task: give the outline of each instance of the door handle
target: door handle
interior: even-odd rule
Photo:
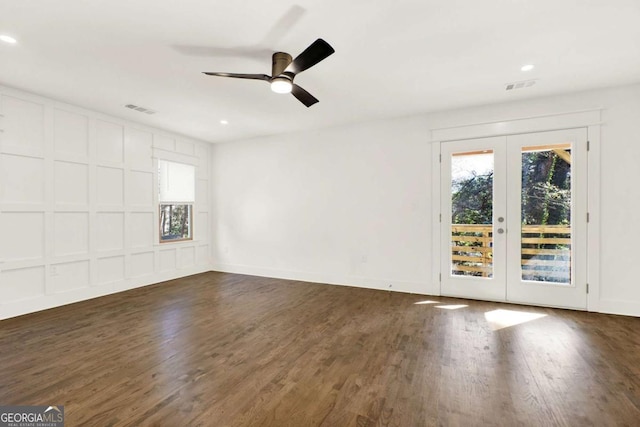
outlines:
[[[502,234],[506,231],[502,228],[498,228],[497,230],[498,234]]]

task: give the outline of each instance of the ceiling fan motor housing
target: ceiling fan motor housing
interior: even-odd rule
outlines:
[[[290,54],[283,52],[275,52],[272,57],[272,77],[274,78],[283,74],[284,70],[290,65],[292,61],[292,57]]]

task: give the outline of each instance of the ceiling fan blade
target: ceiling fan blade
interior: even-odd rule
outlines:
[[[297,74],[315,65],[335,52],[335,51],[327,42],[322,39],[317,39],[300,54],[296,57],[286,70]]]
[[[307,10],[298,5],[293,5],[286,11],[284,15],[280,17],[258,45],[259,46],[277,46],[279,43],[302,18]]]
[[[271,80],[271,77],[265,74],[244,74],[236,73],[214,72],[204,72],[202,73],[211,76],[228,77],[244,79],[249,79],[269,81]]]
[[[173,45],[172,49],[183,55],[198,57],[227,57],[248,58],[257,61],[263,62],[265,58],[270,56],[274,52],[270,49],[264,48],[258,45],[231,47],[194,46],[190,45]]]
[[[244,46],[205,46],[183,45],[172,45],[171,47],[180,54],[199,57],[232,57],[247,58],[263,62],[265,58],[270,57],[274,51],[266,46],[277,46],[284,37],[289,33],[292,28],[298,24],[307,11],[299,5],[293,5],[278,19],[267,34],[257,43]]]
[[[320,101],[297,84],[293,84],[291,93],[294,96],[307,107],[311,106]]]

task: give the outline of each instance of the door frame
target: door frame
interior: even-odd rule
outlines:
[[[457,126],[430,129],[430,141],[432,156],[431,192],[432,208],[432,257],[431,261],[432,283],[429,288],[441,295],[442,272],[441,267],[441,219],[443,214],[441,203],[441,159],[440,144],[444,142],[521,134],[578,128],[586,128],[588,145],[587,158],[587,206],[588,216],[586,245],[587,249],[587,311],[599,311],[600,295],[600,168],[600,143],[601,109],[593,109],[544,115],[525,117],[499,121],[465,124]]]

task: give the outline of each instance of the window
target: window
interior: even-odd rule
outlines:
[[[193,239],[193,207],[195,196],[195,166],[185,164],[159,160],[158,165],[159,199],[159,229],[160,243],[172,242]]]
[[[162,243],[171,241],[192,240],[192,205],[188,204],[164,204],[160,203],[160,242]]]

